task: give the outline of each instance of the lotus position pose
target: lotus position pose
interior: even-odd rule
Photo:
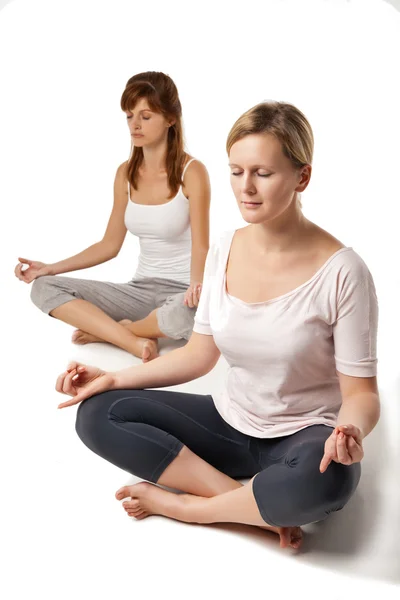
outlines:
[[[298,196],[310,182],[314,135],[305,116],[291,104],[272,102],[259,104],[241,116],[233,126],[227,141],[232,186],[241,214],[248,226],[226,233],[209,249],[203,287],[192,336],[187,345],[149,363],[114,372],[105,372],[95,367],[74,363],[57,378],[56,390],[73,397],[58,406],[63,407],[79,403],[76,426],[78,435],[91,450],[121,468],[147,481],[121,488],[116,494],[129,516],[139,519],[156,514],[187,522],[203,523],[234,522],[267,528],[279,534],[282,546],[300,547],[302,536],[301,525],[325,519],[331,512],[343,509],[359,483],[364,438],[378,422],[380,406],[376,375],[377,300],[372,276],[359,254],[303,216]],[[222,353],[229,366],[223,394],[211,396],[156,389],[181,384],[210,373]],[[178,495],[155,484],[186,492]],[[242,486],[241,478],[251,478]]]
[[[21,258],[14,272],[19,279],[28,283],[34,280],[31,297],[36,306],[46,313],[78,328],[73,335],[73,342],[80,344],[96,341],[109,342],[139,357],[146,362],[158,356],[157,338],[189,339],[192,331],[195,311],[200,297],[205,261],[209,245],[209,218],[210,190],[208,174],[203,164],[184,152],[180,102],[175,84],[166,74],[155,72],[139,73],[129,80],[121,97],[121,108],[126,114],[132,142],[131,158],[117,169],[114,188],[114,204],[105,234],[102,240],[74,256],[53,264],[46,264]],[[115,258],[121,249],[127,230],[140,238],[140,254],[137,270],[131,282],[123,284],[57,276],[58,274],[90,267]],[[23,264],[29,264],[24,271]]]

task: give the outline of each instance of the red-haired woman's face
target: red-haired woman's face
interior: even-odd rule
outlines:
[[[166,119],[162,114],[151,110],[146,98],[141,98],[132,109],[126,112],[128,125],[134,145],[141,147],[154,145],[158,144],[167,138],[168,129],[171,122]]]
[[[296,191],[300,192],[307,187],[311,172],[311,167],[307,166],[300,170],[295,168],[291,162],[283,153],[281,144],[275,136],[268,134],[249,134],[232,145],[229,155],[229,163],[231,170],[231,185],[243,218],[247,223],[262,223],[276,218],[286,210],[292,202]]]

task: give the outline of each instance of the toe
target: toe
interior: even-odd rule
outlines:
[[[289,528],[285,527],[281,528],[279,532],[280,538],[280,546],[281,548],[285,548],[289,545],[291,540]]]
[[[118,501],[128,497],[131,497],[131,486],[124,486],[118,490],[115,495]]]
[[[134,518],[138,520],[141,520],[147,517],[148,515],[149,517],[148,513],[143,511],[143,512],[140,513],[135,515]]]
[[[149,347],[146,345],[143,347],[142,356],[143,361],[148,361],[150,357],[151,352],[150,351]]]
[[[303,534],[301,529],[299,528],[298,528],[292,532],[291,546],[294,548],[298,549],[301,545],[303,541]]]
[[[123,502],[123,507],[127,510],[135,510],[141,507],[139,505],[139,500],[136,499],[134,500]]]

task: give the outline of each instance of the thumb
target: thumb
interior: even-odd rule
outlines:
[[[19,257],[18,260],[22,263],[31,265],[33,261],[30,260],[25,258]]]

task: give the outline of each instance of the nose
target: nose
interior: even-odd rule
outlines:
[[[248,194],[252,195],[257,192],[256,191],[256,187],[255,187],[251,173],[243,173],[241,180],[241,190],[243,194]]]
[[[138,118],[133,117],[131,121],[131,126],[133,130],[137,130],[140,129],[140,124]]]

